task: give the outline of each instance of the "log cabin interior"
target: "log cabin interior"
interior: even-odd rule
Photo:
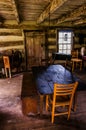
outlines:
[[[77,130],[86,129],[86,98],[85,100],[86,94],[86,36],[86,0],[0,0],[0,123],[0,130],[21,130],[25,129],[26,130],[30,129],[30,130],[34,129],[41,130],[54,130],[58,130],[65,129],[63,130],[72,129]],[[67,69],[70,72],[79,78],[81,86],[84,86],[78,90],[77,109],[75,113],[72,112],[71,117],[69,121],[64,117],[57,117],[55,122],[53,125],[50,121],[50,114],[44,111],[44,114],[40,116],[38,111],[39,107],[39,97],[33,74],[34,74],[33,69],[37,73],[38,68],[41,69],[41,67],[49,66],[50,65],[60,65]],[[3,56],[8,56],[10,61],[10,77],[7,77],[5,70],[4,62],[3,60]],[[70,60],[73,57],[72,52],[77,50],[78,54],[79,61],[73,60],[73,63],[78,62],[80,66],[80,69],[73,66]],[[31,115],[29,117],[29,111]]]

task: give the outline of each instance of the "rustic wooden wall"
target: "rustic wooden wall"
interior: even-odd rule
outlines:
[[[25,66],[25,59],[24,61],[25,57],[25,53],[24,40],[24,35],[22,30],[20,29],[6,29],[2,28],[1,30],[0,28],[0,57],[2,60],[2,56],[5,55],[11,55],[12,53],[12,49],[14,52],[18,50],[19,51],[21,52],[23,61],[22,65]],[[25,68],[24,66],[23,68]]]
[[[23,45],[24,38],[22,32],[22,30],[18,29],[0,29],[0,51],[2,51],[12,49],[24,49],[24,43]]]
[[[3,28],[1,29],[0,30],[0,55],[4,54],[8,54],[12,53],[12,50],[17,50],[21,51],[24,60],[23,61],[23,70],[27,69],[26,68],[26,58],[27,60],[27,68],[29,69],[33,66],[37,66],[41,65],[41,60],[52,56],[52,52],[56,52],[57,50],[57,35],[58,31],[57,28],[55,28],[51,29],[47,28],[43,31],[35,31],[37,30],[30,31],[26,30],[24,33],[22,29],[7,29]],[[75,49],[80,48],[83,46],[85,46],[86,48],[86,33],[79,30],[74,30],[74,47]],[[80,38],[80,34],[83,34],[84,36],[84,42],[82,43],[79,42]]]
[[[77,48],[79,49],[84,46],[86,49],[86,30],[82,31],[83,30],[75,30],[74,33],[74,48],[78,49]]]
[[[48,57],[51,57],[52,56],[52,52],[56,52],[57,50],[57,33],[56,28],[54,29],[49,29],[48,32],[47,36],[48,40],[47,45],[48,43],[47,47],[48,51]]]

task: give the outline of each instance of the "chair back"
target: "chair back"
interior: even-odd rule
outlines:
[[[55,83],[54,86],[53,98],[52,103],[52,117],[51,121],[53,124],[54,120],[54,116],[58,116],[67,114],[68,116],[67,120],[68,119],[69,119],[72,106],[77,104],[76,103],[74,100],[75,100],[75,94],[78,84],[78,82],[74,82],[76,83],[68,84],[59,84]],[[62,106],[62,111],[58,112],[56,111],[57,109],[55,108],[60,107],[60,111]],[[66,108],[67,105],[67,110],[63,111],[63,108]],[[47,103],[48,104],[49,104],[48,100]],[[73,104],[74,103],[76,104]],[[74,107],[75,109],[75,106]]]
[[[3,56],[3,59],[5,71],[6,77],[10,76],[9,77],[11,78],[11,72],[10,63],[9,56]],[[9,73],[8,74],[8,72],[9,72]]]
[[[78,54],[79,56],[78,51],[79,50],[72,50],[71,52],[72,58],[78,58]]]
[[[54,86],[54,96],[62,96],[65,95],[63,96],[68,95],[74,96],[72,95],[74,94],[77,87],[78,82],[74,82],[76,83],[68,84],[59,84],[55,83]]]
[[[3,56],[4,66],[6,68],[10,68],[10,64],[9,57],[7,56]]]

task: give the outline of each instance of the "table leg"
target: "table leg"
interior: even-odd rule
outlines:
[[[74,62],[73,60],[72,67],[72,73],[74,70]]]
[[[48,111],[48,104],[49,106],[48,101],[48,96],[50,95],[46,95],[46,111]]]
[[[82,62],[81,60],[80,70],[82,70]]]
[[[40,95],[40,115],[44,114],[43,113],[43,107],[44,95]]]

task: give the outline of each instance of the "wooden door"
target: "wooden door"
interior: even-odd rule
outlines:
[[[32,66],[37,66],[41,65],[41,59],[44,58],[45,58],[45,51],[42,45],[45,41],[45,36],[42,34],[37,33],[34,35],[29,35],[29,33],[26,37],[26,42],[27,56],[27,68],[30,69],[31,69]]]

